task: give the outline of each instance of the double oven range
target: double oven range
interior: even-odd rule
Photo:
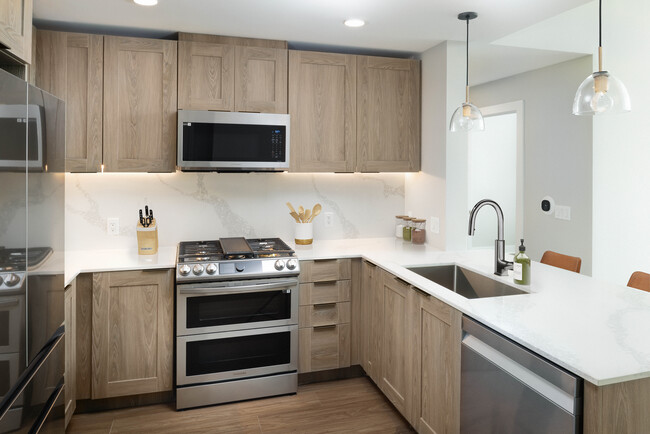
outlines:
[[[268,396],[297,393],[297,379],[299,263],[293,250],[279,239],[223,238],[213,241],[183,242],[179,243],[176,274],[176,409],[182,409]]]

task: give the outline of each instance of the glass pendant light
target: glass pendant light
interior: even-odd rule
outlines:
[[[469,102],[469,88],[468,81],[469,59],[469,21],[479,16],[474,12],[465,12],[458,15],[458,19],[466,21],[467,25],[466,46],[466,100],[454,113],[451,119],[449,130],[453,132],[463,131],[467,132],[472,131],[483,131],[485,127],[483,117],[479,109],[474,105]]]
[[[578,89],[575,96],[573,106],[573,115],[588,115],[611,114],[622,113],[631,111],[631,105],[629,95],[623,83],[608,72],[603,70],[602,65],[602,0],[599,0],[599,36],[598,59],[598,71],[593,73],[584,80]]]

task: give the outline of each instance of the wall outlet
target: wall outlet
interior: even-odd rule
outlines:
[[[430,218],[429,229],[431,233],[435,234],[439,234],[440,230],[440,222],[438,217],[435,217],[431,216]]]
[[[326,212],[324,213],[325,223],[325,227],[333,227],[333,213],[331,212]]]
[[[556,205],[555,208],[555,218],[558,219],[570,221],[571,219],[571,208],[570,206],[566,206]]]
[[[107,221],[107,233],[110,235],[119,235],[119,218],[108,218]]]

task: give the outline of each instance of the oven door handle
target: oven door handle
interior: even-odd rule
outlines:
[[[217,286],[209,287],[194,287],[180,288],[178,293],[187,295],[191,294],[202,295],[218,295],[244,293],[269,291],[277,289],[284,288],[289,292],[290,292],[297,282],[294,281],[281,281],[279,282],[239,286],[225,286],[221,287]]]

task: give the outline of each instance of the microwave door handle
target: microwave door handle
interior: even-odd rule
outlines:
[[[181,288],[179,291],[180,294],[211,295],[218,295],[269,291],[284,288],[291,292],[292,287],[295,286],[295,282],[282,281],[282,282],[241,286],[207,287],[200,288],[196,287]]]

